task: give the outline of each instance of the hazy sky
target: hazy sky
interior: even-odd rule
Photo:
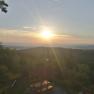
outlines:
[[[52,28],[54,31],[54,33],[61,35],[67,35],[69,36],[66,42],[66,40],[64,41],[64,38],[60,38],[58,42],[62,44],[62,40],[64,43],[72,43],[81,44],[79,43],[86,44],[94,44],[94,0],[7,0],[7,1],[9,5],[8,12],[7,14],[1,13],[0,14],[0,41],[5,42],[7,42],[9,39],[9,42],[15,42],[12,40],[15,35],[15,39],[13,39],[17,42],[16,40],[18,37],[21,33],[20,39],[24,41],[22,37],[23,35],[22,31],[23,32],[26,31],[22,28],[27,27],[37,28],[42,25]],[[32,30],[27,32],[37,32]],[[13,36],[10,39],[10,35]],[[33,41],[35,41],[34,39],[33,37]],[[16,33],[14,32],[15,30],[16,32]],[[3,31],[3,35],[2,33]],[[12,35],[11,34],[12,32]],[[69,41],[70,40],[72,41]],[[77,41],[78,40],[80,41]]]

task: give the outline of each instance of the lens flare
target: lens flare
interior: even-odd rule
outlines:
[[[42,30],[41,35],[42,37],[47,39],[52,38],[53,35],[51,31],[45,31],[47,30],[43,31]]]
[[[42,26],[40,29],[40,34],[41,38],[48,40],[53,38],[53,34],[52,30],[48,27],[46,26]]]

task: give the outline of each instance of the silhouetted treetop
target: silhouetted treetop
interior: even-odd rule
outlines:
[[[2,12],[7,13],[7,9],[8,5],[4,0],[0,0],[0,8]]]

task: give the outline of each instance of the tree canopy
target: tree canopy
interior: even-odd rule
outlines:
[[[0,0],[0,8],[2,12],[7,13],[8,9],[7,11],[8,4],[3,0]]]

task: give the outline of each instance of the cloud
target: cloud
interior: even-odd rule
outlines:
[[[31,44],[34,45],[40,45],[40,44],[44,45],[50,43],[54,45],[60,44],[58,45],[69,44],[94,44],[94,38],[85,38],[69,35],[65,35],[61,34],[63,35],[56,34],[53,38],[54,39],[52,39],[48,42],[44,39],[39,36],[39,32],[33,32],[26,30],[27,31],[23,30],[19,30],[7,29],[0,29],[0,42],[5,43],[9,44],[8,43],[18,44],[16,43],[21,44],[28,45],[26,44],[31,45]]]
[[[17,30],[13,30],[1,29],[0,32],[0,41],[5,43],[10,42],[21,42],[19,43],[23,42],[22,43],[24,42],[28,42],[30,37],[32,40],[35,36],[35,33],[28,31]]]
[[[29,26],[25,26],[21,29],[23,30],[27,31],[25,30],[30,31],[37,31],[37,29],[38,28]]]
[[[32,29],[34,27],[30,27],[26,26],[22,28],[26,29]]]

